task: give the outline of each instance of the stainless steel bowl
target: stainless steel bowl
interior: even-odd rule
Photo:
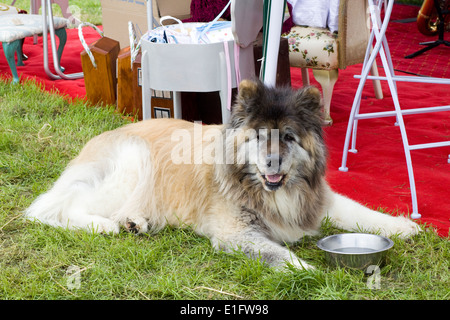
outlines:
[[[318,241],[317,246],[325,252],[325,256],[327,261],[330,265],[365,270],[371,265],[376,265],[380,266],[384,261],[386,252],[393,246],[393,242],[389,239],[385,237],[373,234],[357,233],[346,233],[328,236]]]

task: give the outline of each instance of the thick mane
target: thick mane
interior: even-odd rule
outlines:
[[[247,210],[259,212],[261,218],[271,225],[290,225],[299,227],[305,230],[317,228],[319,223],[318,218],[324,209],[323,189],[325,188],[324,176],[325,172],[326,153],[322,135],[320,105],[320,96],[315,88],[308,87],[298,91],[294,91],[289,88],[266,88],[259,82],[250,82],[241,85],[237,101],[234,106],[230,124],[224,127],[223,136],[227,136],[224,131],[232,129],[251,129],[258,130],[259,128],[276,129],[283,133],[287,128],[300,137],[300,145],[308,155],[302,162],[296,163],[287,178],[286,184],[281,188],[275,191],[268,191],[263,188],[261,182],[256,175],[257,170],[255,164],[247,163],[237,163],[216,165],[216,181],[222,194],[232,201],[239,204]],[[234,144],[246,143],[245,139],[237,138]],[[294,154],[293,158],[301,158]]]

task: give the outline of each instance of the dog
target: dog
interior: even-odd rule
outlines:
[[[25,212],[25,216],[53,226],[107,233],[118,233],[122,228],[135,233],[156,232],[167,225],[178,227],[192,227],[198,234],[209,238],[214,248],[228,252],[242,251],[250,258],[258,259],[276,268],[292,265],[297,268],[309,269],[313,267],[296,256],[284,245],[297,241],[306,235],[317,235],[323,219],[327,217],[338,227],[349,231],[362,230],[388,236],[397,235],[409,237],[418,233],[421,227],[403,215],[396,217],[371,210],[356,202],[332,191],[324,179],[327,155],[322,130],[321,94],[316,87],[305,87],[299,90],[267,87],[258,80],[243,80],[240,85],[229,123],[222,125],[202,125],[182,120],[168,119],[146,120],[103,133],[89,141],[76,158],[72,160],[50,190],[37,198]]]

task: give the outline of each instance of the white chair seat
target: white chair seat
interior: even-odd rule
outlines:
[[[1,15],[0,22],[0,42],[5,42],[9,43],[19,39],[23,39],[34,35],[38,35],[43,33],[42,15],[22,14],[8,14],[6,15]],[[63,28],[67,26],[67,19],[58,17],[54,17],[54,23],[55,29]]]

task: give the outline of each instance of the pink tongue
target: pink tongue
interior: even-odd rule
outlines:
[[[267,181],[272,182],[270,183],[275,183],[280,181],[282,177],[282,175],[276,174],[274,175],[267,175],[265,176]]]

